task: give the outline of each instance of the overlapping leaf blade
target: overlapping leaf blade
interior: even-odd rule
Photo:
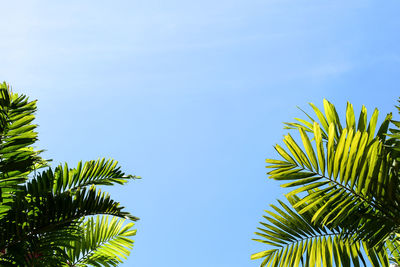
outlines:
[[[287,252],[305,246],[309,252],[304,262],[305,266],[312,266],[321,264],[331,266],[328,260],[346,266],[355,259],[360,248],[352,247],[351,244],[363,244],[368,259],[376,266],[388,265],[388,256],[385,251],[385,245],[399,226],[400,204],[400,181],[399,177],[400,141],[400,123],[391,120],[392,116],[388,114],[374,135],[378,121],[378,112],[376,108],[369,122],[367,118],[367,111],[364,105],[356,122],[352,104],[347,104],[345,129],[343,128],[335,108],[329,101],[324,100],[324,113],[314,105],[310,104],[318,119],[307,114],[308,120],[296,119],[297,123],[285,123],[287,129],[297,129],[302,142],[301,148],[291,135],[286,135],[283,141],[287,147],[275,146],[276,150],[282,159],[267,159],[270,178],[285,182],[282,187],[294,187],[286,196],[300,216],[308,216],[307,220],[311,225],[330,230],[340,229],[340,240],[319,237],[307,242],[303,245],[299,243],[285,250],[276,249],[262,252],[255,256],[264,258],[263,266],[268,263],[270,267],[279,262],[287,262]],[[263,223],[264,230],[257,234],[263,234],[263,242],[276,247],[283,247],[281,238],[288,242],[288,231],[275,221],[269,219],[269,225]],[[398,129],[391,129],[390,139],[386,142],[386,136],[391,121]],[[331,250],[335,257],[323,260],[322,254]],[[271,225],[275,225],[275,233],[271,234]],[[281,227],[280,232],[276,232],[277,226]],[[294,228],[294,223],[286,222]],[[355,261],[353,266],[360,266]],[[295,258],[295,265],[299,266]],[[315,254],[318,250],[321,254]]]
[[[36,126],[33,122],[36,109],[36,101],[29,101],[26,96],[12,93],[7,84],[3,83],[0,88],[0,266],[58,266],[69,265],[67,250],[79,248],[83,234],[93,239],[95,235],[108,231],[116,236],[109,239],[107,244],[90,253],[91,257],[86,257],[86,265],[97,266],[115,266],[110,263],[120,263],[129,253],[132,243],[131,237],[134,233],[131,229],[132,223],[125,224],[123,218],[133,222],[138,219],[125,210],[119,203],[111,199],[109,195],[96,188],[97,185],[104,185],[125,184],[129,179],[141,178],[130,175],[125,175],[120,169],[116,161],[101,159],[84,163],[80,162],[77,168],[71,169],[66,165],[41,171],[48,163],[39,157],[41,151],[37,151],[32,147],[37,139]],[[97,214],[101,215],[95,223],[103,232],[87,226],[86,218]],[[103,249],[102,255],[99,249]],[[83,231],[94,231],[89,233]]]
[[[119,220],[116,218],[110,218],[106,216],[101,217],[97,216],[96,218],[91,217],[84,223],[82,232],[84,233],[79,240],[72,241],[69,248],[65,249],[68,256],[68,263],[66,266],[84,267],[89,266],[117,266],[129,255],[134,243],[131,237],[136,234],[136,230],[132,229],[134,223],[125,223],[125,220]]]
[[[330,267],[331,266],[350,266],[351,263],[355,266],[366,266],[366,262],[365,255],[376,258],[379,264],[374,266],[389,266],[385,250],[376,250],[366,249],[362,246],[362,242],[350,237],[343,238],[343,229],[337,228],[330,229],[313,223],[311,218],[315,209],[299,214],[282,202],[279,202],[280,206],[271,205],[275,212],[267,211],[268,215],[264,217],[267,222],[261,222],[261,226],[256,233],[259,237],[256,241],[273,246],[274,248],[256,253],[252,255],[252,259],[264,259],[260,266],[299,266],[302,261],[304,262],[303,266],[311,267],[318,266]],[[297,203],[298,199],[295,197],[289,199],[292,204]],[[303,203],[298,209],[305,208]],[[384,255],[380,258],[377,254]]]

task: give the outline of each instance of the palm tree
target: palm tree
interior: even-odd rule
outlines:
[[[136,233],[132,222],[138,219],[126,211],[106,193],[102,193],[97,186],[121,184],[140,177],[123,174],[116,161],[102,159],[85,162],[79,162],[76,168],[71,168],[66,164],[50,168],[47,161],[40,157],[41,150],[35,150],[33,145],[37,139],[36,126],[33,122],[36,109],[36,101],[31,101],[25,96],[11,92],[7,84],[0,85],[0,266],[116,266],[128,256],[133,244],[132,236]]]
[[[345,123],[341,122],[333,104],[324,99],[324,113],[314,105],[310,104],[315,114],[314,118],[306,113],[306,119],[295,118],[296,122],[286,123],[286,129],[297,130],[298,136],[294,137],[289,133],[283,139],[286,149],[277,144],[275,148],[279,155],[280,159],[266,159],[269,177],[283,182],[282,187],[293,189],[285,195],[288,202],[279,201],[268,210],[256,234],[259,238],[253,240],[266,244],[268,249],[252,255],[251,259],[262,259],[261,266],[366,266],[368,261],[374,266],[389,266],[390,262],[394,264],[400,263],[400,122],[392,121],[392,114],[388,114],[377,130],[378,112],[376,108],[368,122],[366,109],[363,105],[357,121],[351,104],[347,104]],[[301,139],[302,147],[294,140]]]

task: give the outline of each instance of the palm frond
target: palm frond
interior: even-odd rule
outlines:
[[[391,233],[397,222],[396,216],[400,210],[399,181],[398,177],[386,171],[392,164],[392,156],[385,148],[382,138],[387,132],[387,126],[391,116],[387,117],[380,128],[378,134],[374,136],[378,113],[375,109],[369,124],[366,118],[366,110],[364,106],[359,117],[358,124],[355,120],[352,105],[348,103],[346,115],[346,128],[342,127],[334,106],[324,99],[325,116],[314,104],[312,106],[322,126],[314,119],[300,127],[295,124],[287,124],[289,128],[299,130],[303,148],[299,146],[290,134],[284,137],[285,149],[278,145],[274,146],[282,158],[281,160],[267,159],[268,167],[274,169],[268,173],[271,179],[286,181],[291,181],[281,186],[286,187],[297,187],[287,195],[289,196],[298,195],[303,197],[296,205],[308,204],[300,213],[304,212],[317,205],[323,204],[312,217],[312,221],[331,227],[343,225],[345,218],[359,216],[363,222],[363,228],[359,230],[359,221],[348,222],[346,227],[356,229],[359,237],[363,239],[367,238],[375,244],[383,240]],[[308,135],[304,126],[311,135],[311,139]],[[387,222],[382,224],[382,220]]]
[[[118,162],[112,159],[106,160],[103,158],[97,160],[93,160],[83,163],[81,160],[76,168],[69,168],[67,164],[57,166],[54,171],[50,168],[36,175],[36,177],[26,183],[26,192],[30,194],[39,194],[51,192],[56,195],[65,192],[75,192],[78,188],[82,188],[93,185],[106,185],[123,184],[132,179],[140,179],[140,177],[132,175],[127,175],[121,171],[120,165],[118,167]]]
[[[136,235],[136,231],[131,228],[135,225],[132,223],[125,224],[125,220],[116,218],[115,217],[110,219],[108,216],[97,216],[95,220],[92,216],[83,224],[83,231],[84,235],[79,239],[70,243],[70,247],[66,249],[66,253],[68,256],[68,262],[66,266],[86,267],[87,266],[117,266],[129,255],[134,243],[132,236]]]
[[[317,209],[315,208],[310,209],[306,212],[299,214],[281,201],[279,201],[280,206],[270,205],[274,211],[266,211],[267,216],[263,216],[267,222],[260,222],[261,226],[256,233],[260,238],[254,240],[268,245],[274,248],[253,254],[251,259],[263,259],[261,266],[304,266],[308,267],[321,266],[327,267],[334,266],[366,266],[366,255],[375,266],[389,266],[388,258],[385,249],[378,250],[374,248],[369,247],[364,243],[348,235],[344,239],[345,230],[338,227],[334,228],[329,228],[313,222],[312,218]],[[300,199],[296,197],[288,198],[292,205],[298,202]],[[301,204],[297,209],[303,209],[307,204]]]
[[[388,249],[391,261],[397,264],[400,264],[400,234],[398,233],[394,233],[394,234],[391,238],[386,241],[386,245]]]
[[[34,149],[33,145],[37,140],[36,126],[33,122],[36,110],[36,101],[30,101],[26,96],[12,93],[7,84],[3,83],[0,88],[0,266],[62,266],[67,263],[68,256],[67,251],[86,241],[86,248],[93,249],[81,251],[79,262],[97,266],[113,266],[128,255],[133,242],[129,237],[135,233],[131,229],[132,223],[121,226],[125,219],[132,221],[139,219],[124,210],[120,203],[111,199],[107,193],[103,193],[95,186],[104,185],[124,184],[131,179],[137,179],[141,177],[123,174],[116,161],[101,159],[95,161],[79,162],[77,168],[69,168],[67,164],[58,166],[54,169],[49,168],[44,171],[38,169],[48,167],[47,162],[39,156],[40,152]],[[110,222],[106,219],[99,219],[95,222],[90,218],[84,223],[87,217],[99,214],[114,217]],[[104,243],[97,243],[98,247],[88,241],[95,239]]]
[[[15,192],[20,190],[20,184],[26,181],[30,172],[45,165],[45,161],[38,156],[41,151],[35,151],[31,145],[37,140],[37,134],[35,131],[36,125],[32,123],[36,109],[36,101],[31,101],[24,95],[19,95],[12,93],[7,84],[3,82],[0,86],[0,189],[1,194],[0,217],[4,216],[5,212],[10,209],[9,202],[11,202]]]
[[[392,123],[394,127],[390,129],[389,139],[387,142],[387,147],[392,151],[393,155],[397,162],[400,162],[400,121],[392,120],[391,119],[391,123]],[[394,171],[398,174],[399,168],[397,164],[396,166],[392,166],[394,167]],[[399,102],[399,106],[395,106],[398,110],[399,115],[400,113],[400,99],[397,101]]]
[[[8,213],[4,220],[0,229],[0,248],[7,247],[11,244],[22,242],[34,236],[55,232],[74,226],[77,220],[89,216],[99,214],[110,215],[135,221],[139,219],[124,211],[120,203],[113,201],[108,194],[104,193],[92,186],[92,187],[77,190],[74,194],[68,193],[57,195],[48,194],[46,195],[30,195],[18,201]]]

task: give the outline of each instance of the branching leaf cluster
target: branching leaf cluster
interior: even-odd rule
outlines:
[[[277,145],[275,147],[280,159],[266,159],[269,178],[283,182],[282,187],[293,189],[286,196],[290,206],[279,200],[279,206],[271,205],[273,211],[267,211],[267,216],[256,234],[261,238],[255,240],[267,244],[271,249],[254,254],[253,259],[262,259],[261,266],[364,266],[369,262],[374,266],[389,266],[389,262],[400,262],[398,249],[400,220],[400,180],[399,176],[400,142],[400,123],[391,119],[393,114],[388,114],[378,128],[378,109],[374,110],[369,121],[367,117],[367,110],[363,105],[357,121],[352,104],[348,103],[343,124],[333,104],[325,99],[323,112],[313,104],[310,105],[315,115],[305,113],[306,119],[295,118],[295,122],[285,124],[287,129],[297,132],[298,139],[289,133],[283,139],[284,147]]]
[[[133,246],[132,238],[136,233],[133,222],[139,219],[128,212],[106,192],[102,192],[98,187],[125,183],[138,177],[124,174],[116,161],[102,159],[85,162],[79,162],[76,168],[71,168],[66,164],[50,168],[48,162],[40,157],[41,150],[36,150],[33,146],[37,139],[36,126],[33,122],[36,110],[36,101],[30,101],[26,96],[13,93],[7,84],[3,83],[0,87],[0,266],[116,266],[128,256]]]

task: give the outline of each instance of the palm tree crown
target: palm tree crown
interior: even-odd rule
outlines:
[[[41,150],[35,150],[33,145],[37,139],[36,126],[33,122],[36,109],[36,101],[30,101],[26,96],[12,93],[7,84],[3,82],[0,86],[0,248],[0,266],[116,266],[128,256],[133,244],[132,236],[136,234],[132,222],[138,219],[129,213],[106,193],[100,191],[99,185],[123,184],[138,177],[124,174],[120,169],[116,161],[102,159],[85,162],[79,162],[76,168],[71,168],[66,164],[50,168],[47,161],[40,157]]]
[[[341,122],[333,104],[324,99],[324,113],[314,105],[310,104],[315,114],[314,118],[306,113],[306,119],[295,118],[296,122],[286,123],[286,129],[296,130],[302,145],[299,145],[291,134],[287,134],[283,140],[285,148],[276,144],[275,148],[281,159],[266,159],[269,177],[284,182],[283,187],[294,188],[286,196],[288,204],[278,200],[279,205],[271,205],[272,210],[267,210],[258,232],[259,238],[255,240],[266,244],[272,248],[252,255],[252,259],[262,259],[261,266],[366,266],[368,260],[373,266],[389,266],[389,262],[400,263],[400,179],[399,175],[400,157],[400,123],[391,119],[393,114],[388,114],[381,124],[377,126],[379,112],[376,108],[368,122],[366,109],[363,105],[357,121],[351,103],[347,104],[345,123]]]

